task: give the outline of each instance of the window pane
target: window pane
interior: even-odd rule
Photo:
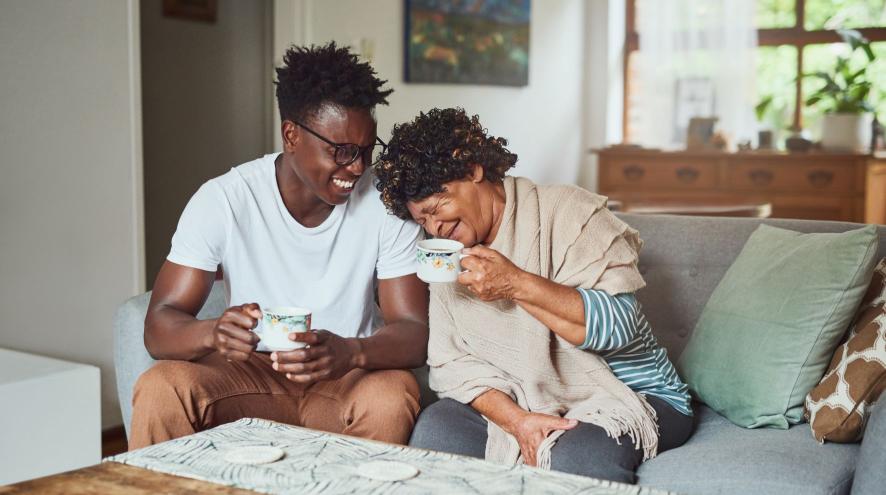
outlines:
[[[797,59],[797,47],[787,45],[774,47],[761,47],[757,49],[757,89],[758,101],[770,100],[769,104],[764,109],[760,108],[762,115],[758,116],[760,128],[774,131],[774,142],[782,148],[784,139],[788,134],[788,129],[792,124],[795,105],[795,98]]]
[[[806,0],[805,7],[805,29],[810,30],[869,27],[877,27],[886,26],[886,0]]]
[[[792,27],[796,24],[795,7],[795,0],[757,0],[756,17],[756,24],[758,28],[781,28]]]
[[[883,92],[886,87],[886,42],[874,42],[872,46],[876,59],[873,63],[867,63],[867,59],[861,50],[857,50],[850,59],[850,67],[856,70],[868,64],[867,78],[872,84],[872,89],[868,100],[874,106],[881,121],[886,117],[886,96]],[[849,54],[849,47],[842,42],[833,44],[811,45],[804,48],[804,73],[811,73],[819,71],[832,72],[838,56]],[[826,104],[812,107],[804,106],[802,111],[803,119],[803,127],[809,130],[814,139],[820,138],[821,117],[828,108]],[[824,84],[819,78],[805,78],[802,84],[803,96],[804,100]]]

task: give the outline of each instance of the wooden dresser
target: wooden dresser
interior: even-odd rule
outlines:
[[[886,223],[886,160],[862,154],[750,152],[731,153],[708,151],[667,152],[618,148],[595,150],[598,155],[598,181],[600,193],[625,204],[657,202],[714,203],[726,201],[772,203],[772,217]]]

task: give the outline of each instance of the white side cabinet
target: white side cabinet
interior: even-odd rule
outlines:
[[[0,348],[0,486],[92,465],[100,462],[101,454],[100,382],[100,372],[97,367],[69,362]]]

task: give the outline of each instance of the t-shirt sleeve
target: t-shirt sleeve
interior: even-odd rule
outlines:
[[[416,223],[402,220],[395,216],[386,213],[379,241],[379,252],[376,267],[378,279],[387,279],[399,277],[415,273],[417,268],[416,254],[417,244],[423,237],[422,229]]]
[[[206,182],[190,199],[181,216],[175,233],[172,238],[171,249],[167,259],[174,263],[206,271],[215,272],[222,261],[229,230],[229,222],[227,202],[219,186],[212,182]]]

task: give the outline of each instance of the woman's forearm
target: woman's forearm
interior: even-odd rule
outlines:
[[[513,434],[517,423],[528,413],[512,400],[510,396],[496,389],[490,389],[473,400],[470,405],[488,419],[493,422],[506,431]]]
[[[586,324],[583,299],[577,290],[524,271],[519,278],[514,295],[514,301],[542,323],[562,338],[574,345],[580,345],[584,343],[586,338]]]

